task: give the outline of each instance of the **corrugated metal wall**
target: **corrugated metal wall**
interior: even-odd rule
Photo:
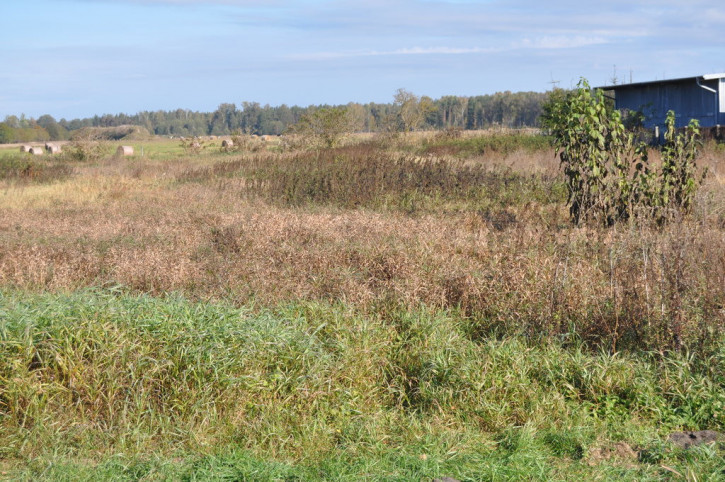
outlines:
[[[702,127],[725,124],[725,84],[722,78],[708,81],[701,81],[701,84],[719,92],[715,93],[698,86],[694,79],[690,79],[680,82],[673,82],[655,83],[629,87],[620,86],[616,91],[616,105],[618,109],[627,109],[644,112],[645,118],[645,127],[651,128],[656,125],[663,126],[667,110],[675,110],[677,127],[682,127],[687,125],[691,119],[698,119]]]
[[[725,78],[720,79],[719,96],[719,116],[718,125],[725,125]]]

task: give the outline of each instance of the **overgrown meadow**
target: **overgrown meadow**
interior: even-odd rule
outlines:
[[[666,440],[676,430],[725,429],[725,149],[710,142],[702,146],[698,164],[709,169],[689,214],[663,225],[640,219],[607,227],[592,224],[572,225],[567,204],[567,187],[551,140],[536,133],[450,132],[350,139],[340,148],[304,149],[278,139],[252,140],[222,151],[219,139],[190,150],[171,140],[134,141],[135,156],[115,157],[109,144],[85,158],[66,148],[61,156],[29,156],[10,149],[0,149],[0,480],[426,480],[446,476],[462,480],[663,480],[723,480],[725,471],[722,443],[681,451]]]

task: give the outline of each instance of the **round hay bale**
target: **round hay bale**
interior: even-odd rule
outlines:
[[[31,146],[29,145],[23,145],[20,147],[20,151],[25,153],[30,152],[31,148]]]
[[[38,146],[34,146],[30,148],[28,152],[33,155],[43,155],[44,151],[43,147]]]
[[[57,145],[48,143],[45,146],[46,151],[50,154],[53,155],[62,153],[61,152],[61,147]]]
[[[119,146],[116,152],[118,156],[131,156],[134,154],[134,150],[132,146]]]
[[[226,148],[230,148],[234,146],[234,144],[232,140],[223,140],[222,145],[222,147]]]

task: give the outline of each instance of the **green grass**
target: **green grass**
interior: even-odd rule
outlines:
[[[134,157],[143,158],[150,160],[161,160],[159,161],[178,159],[186,154],[179,139],[156,139],[152,141],[140,141],[136,140],[114,143],[114,147],[116,144],[131,145],[134,149]],[[216,141],[217,147],[209,147],[205,150],[214,150],[218,151],[221,141]]]
[[[602,479],[656,480],[675,475],[664,467],[705,480],[721,480],[725,466],[722,447],[706,447],[688,452],[676,451],[662,441],[675,429],[723,429],[725,408],[725,348],[704,361],[695,356],[651,354],[612,354],[587,351],[580,344],[472,337],[471,321],[453,311],[405,310],[363,314],[346,305],[302,302],[270,309],[191,301],[174,295],[162,298],[127,294],[118,289],[87,290],[66,294],[36,294],[5,289],[0,296],[0,475],[17,480],[120,480],[418,480],[446,475],[465,480],[539,480]],[[591,456],[623,441],[640,453],[635,460]]]

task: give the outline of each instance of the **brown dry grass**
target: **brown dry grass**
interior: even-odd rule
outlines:
[[[710,151],[705,157],[714,172],[700,196],[694,216],[663,229],[623,225],[611,230],[571,227],[563,204],[520,199],[484,210],[473,207],[409,215],[396,210],[350,209],[314,204],[301,208],[287,208],[242,195],[245,179],[210,174],[199,182],[176,182],[178,178],[213,162],[210,158],[191,158],[174,162],[118,161],[79,167],[77,176],[52,185],[6,186],[0,195],[0,284],[40,290],[69,290],[88,285],[119,284],[130,289],[159,294],[177,290],[195,298],[216,298],[273,305],[297,299],[339,300],[384,315],[390,307],[423,305],[458,309],[471,318],[471,330],[483,336],[492,332],[522,332],[531,336],[572,334],[614,347],[663,347],[706,344],[725,325],[725,197],[721,172],[722,154]],[[514,170],[552,170],[548,152],[527,157],[517,152],[497,161]],[[467,163],[488,162],[481,158]]]

